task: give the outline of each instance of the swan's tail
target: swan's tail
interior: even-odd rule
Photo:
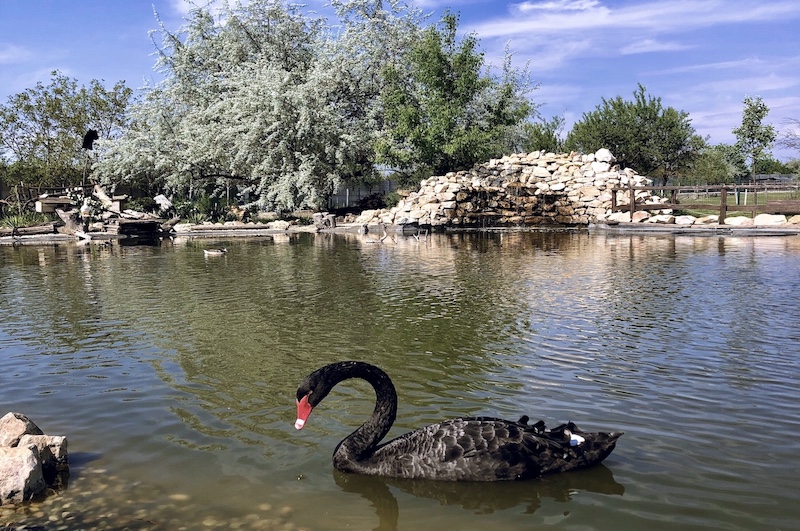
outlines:
[[[615,448],[617,440],[622,436],[624,432],[585,432],[579,428],[572,422],[568,422],[549,431],[550,437],[556,437],[565,445],[569,445],[572,452],[569,469],[577,469],[589,467],[600,463],[608,457]]]
[[[541,474],[552,472],[561,472],[589,467],[600,463],[610,455],[614,449],[617,441],[623,434],[622,432],[585,432],[572,422],[565,423],[549,430],[541,420],[531,426],[527,424],[529,417],[523,416],[519,422],[525,427],[525,431],[536,435],[538,440],[545,440],[550,450],[548,454],[553,460],[542,464]]]

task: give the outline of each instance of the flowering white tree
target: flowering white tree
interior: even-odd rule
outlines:
[[[245,5],[227,6],[217,15],[202,7],[191,11],[184,26],[175,34],[161,27],[157,66],[166,79],[147,91],[132,111],[132,127],[122,138],[101,144],[102,155],[95,168],[110,182],[142,183],[184,193],[200,186],[223,185],[235,179],[257,195],[260,205],[281,210],[322,207],[343,183],[368,183],[376,180],[376,146],[387,133],[383,97],[387,84],[385,72],[408,71],[407,53],[422,34],[423,15],[398,0],[331,0],[337,25],[278,0],[254,0]]]

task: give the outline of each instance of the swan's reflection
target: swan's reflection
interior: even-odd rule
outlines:
[[[600,464],[590,469],[546,476],[539,480],[515,482],[450,482],[377,477],[343,473],[333,470],[334,480],[343,491],[358,494],[370,502],[375,509],[380,522],[376,530],[385,531],[397,529],[399,512],[397,500],[389,488],[393,487],[414,496],[437,500],[442,505],[460,505],[463,509],[479,514],[487,514],[520,506],[525,506],[523,513],[531,514],[540,508],[542,498],[551,498],[560,502],[569,501],[576,492],[590,492],[612,495],[623,495],[626,488],[615,480],[610,469]]]

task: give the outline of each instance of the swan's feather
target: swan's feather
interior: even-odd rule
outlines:
[[[355,461],[344,455],[339,455],[341,447],[334,456],[334,465],[340,470],[374,475],[458,481],[463,480],[491,481],[528,479],[551,473],[586,467],[601,461],[613,450],[618,434],[586,434],[570,423],[548,431],[541,422],[534,426],[488,417],[454,419],[430,425],[399,437],[384,444],[363,459]],[[585,441],[579,445],[572,446],[570,434],[579,434]]]

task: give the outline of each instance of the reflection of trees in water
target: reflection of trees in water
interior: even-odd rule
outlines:
[[[399,523],[399,507],[397,499],[391,490],[395,489],[415,497],[434,500],[443,506],[458,506],[476,514],[489,514],[518,507],[526,514],[533,514],[540,508],[542,499],[547,498],[563,502],[570,500],[576,493],[587,492],[610,495],[624,495],[625,487],[614,480],[611,470],[601,464],[591,469],[544,477],[540,480],[489,483],[471,482],[443,482],[420,480],[409,480],[356,475],[333,471],[335,483],[345,492],[357,494],[369,501],[374,509],[379,522],[376,530],[396,530]]]
[[[0,249],[14,266],[3,268],[1,298],[8,304],[5,323],[10,325],[15,319],[23,325],[9,329],[29,329],[47,331],[30,340],[55,354],[64,354],[89,350],[96,351],[111,347],[115,342],[112,332],[115,325],[119,324],[107,315],[106,310],[114,305],[119,281],[107,264],[121,251],[105,246],[54,245],[50,246],[24,246],[13,249]]]
[[[305,234],[280,242],[270,239],[216,242],[231,251],[216,261],[203,259],[204,241],[165,242],[161,248],[65,246],[52,251],[58,274],[49,265],[38,272],[56,298],[42,296],[36,301],[46,309],[42,321],[64,326],[63,335],[79,351],[89,340],[96,349],[161,352],[152,362],[160,379],[180,392],[175,398],[183,405],[174,410],[185,425],[218,438],[237,436],[245,439],[265,425],[270,436],[281,437],[283,419],[273,419],[280,410],[291,409],[294,386],[307,372],[326,362],[353,357],[378,364],[393,375],[401,393],[400,429],[447,417],[491,410],[493,376],[510,370],[496,353],[508,350],[509,337],[519,336],[519,309],[540,300],[555,298],[551,292],[531,294],[531,260],[562,254],[587,235],[564,233],[488,233],[432,235],[424,241],[398,235],[391,243],[365,245],[357,235]],[[527,384],[505,376],[502,381],[506,394]],[[360,414],[360,405],[340,418],[348,428]],[[367,412],[372,402],[357,389],[358,402]],[[31,254],[26,260],[43,261]]]
[[[233,432],[255,430],[279,439],[286,436],[280,431],[286,419],[273,423],[270,411],[291,410],[295,386],[304,375],[324,363],[344,359],[360,359],[380,365],[392,375],[401,395],[399,431],[446,417],[474,414],[480,410],[495,412],[489,388],[495,372],[511,370],[494,354],[518,325],[518,308],[525,305],[530,294],[518,287],[531,255],[558,253],[565,237],[569,246],[576,235],[567,233],[489,233],[481,235],[432,235],[424,241],[398,236],[389,244],[364,244],[359,235],[306,235],[286,243],[259,242],[226,243],[229,253],[221,260],[201,261],[202,267],[193,266],[191,253],[179,253],[172,282],[181,287],[161,293],[181,312],[176,317],[187,331],[171,344],[184,375],[169,384],[198,398],[202,407],[220,418]],[[326,414],[342,425],[328,427],[330,437],[337,440],[365,418],[372,406],[371,395],[356,385],[338,390],[347,402],[345,407],[334,401]],[[505,394],[528,383],[508,376],[502,382]],[[197,430],[216,422],[191,418],[189,409],[180,413]]]

